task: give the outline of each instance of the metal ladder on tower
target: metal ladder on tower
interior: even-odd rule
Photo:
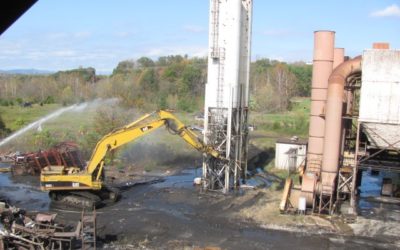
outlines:
[[[223,48],[219,48],[219,63],[218,72],[217,93],[217,101],[216,99],[217,104],[217,108],[218,112],[217,117],[217,121],[221,124],[219,125],[224,125],[225,121],[224,112],[224,78],[225,70],[224,72],[225,66],[225,49]]]
[[[219,23],[220,15],[220,0],[213,0],[211,13],[212,15],[211,21],[212,25],[212,32],[211,30],[212,41],[211,58],[216,61],[218,61],[218,70],[216,96],[216,110],[213,114],[214,118],[211,125],[214,132],[214,137],[212,141],[216,141],[219,143],[224,142],[225,138],[224,137],[226,124],[224,112],[224,79],[225,57],[225,49],[219,46],[219,31],[220,21]],[[221,145],[217,145],[220,151],[224,151],[226,149]]]
[[[82,212],[82,216],[81,220],[82,224],[81,238],[82,244],[81,249],[86,250],[92,249],[96,249],[96,212],[95,210],[91,211],[93,212],[87,213],[83,210]]]
[[[212,27],[211,35],[213,40],[212,43],[213,44],[211,53],[211,57],[215,59],[217,59],[219,56],[218,45],[219,41],[219,0],[213,0],[211,13],[212,17],[211,21]]]

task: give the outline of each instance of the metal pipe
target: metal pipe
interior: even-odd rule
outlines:
[[[344,48],[334,48],[334,52],[333,65],[333,70],[339,65],[344,62],[344,55],[345,51]]]
[[[312,79],[311,102],[309,137],[307,157],[307,171],[317,173],[320,171],[320,165],[323,152],[325,121],[323,117],[324,109],[327,93],[328,83],[328,79],[332,71],[334,55],[334,40],[335,32],[331,31],[314,31],[314,47],[313,66]]]
[[[333,71],[339,65],[344,62],[345,58],[344,57],[344,48],[334,48],[334,54],[333,67]],[[346,128],[345,127],[343,123],[342,130],[342,137],[341,142],[342,140],[340,151],[342,155],[344,149],[345,135]],[[347,97],[351,92],[347,90],[344,90],[344,95]],[[350,103],[351,102],[346,102],[346,108]]]
[[[336,68],[329,78],[328,83],[328,92],[326,105],[325,130],[325,137],[322,164],[322,185],[334,185],[334,180],[336,177],[339,165],[339,159],[341,139],[342,113],[343,109],[344,89],[347,78],[352,75],[361,72],[361,55],[351,60],[344,62]]]
[[[390,48],[390,44],[385,42],[375,42],[377,43],[373,43],[373,49],[388,49]]]

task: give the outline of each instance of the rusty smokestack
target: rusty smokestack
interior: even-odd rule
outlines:
[[[344,62],[344,55],[345,51],[344,48],[334,48],[334,53],[333,66],[333,70],[339,65]]]
[[[345,60],[344,52],[344,48],[334,48],[334,53],[333,70],[335,70],[337,66],[344,62]],[[341,149],[340,152],[342,152],[344,147],[345,135],[345,127],[343,123],[342,130],[342,137],[341,141],[342,141],[341,145]],[[352,96],[352,95],[351,91],[345,90],[344,91],[345,98],[348,98]],[[348,105],[352,102],[346,102],[346,112],[350,107],[350,105]]]
[[[344,88],[347,78],[350,76],[361,72],[361,55],[351,60],[344,62],[337,67],[329,78],[328,91],[326,106],[325,127],[325,137],[323,153],[322,168],[322,185],[334,185],[334,181],[338,172],[341,141],[342,136],[341,135],[342,119],[344,92]]]
[[[375,42],[377,43],[373,43],[373,49],[388,49],[390,48],[390,44],[385,42]]]
[[[320,167],[323,151],[324,139],[325,121],[323,117],[324,109],[327,93],[328,83],[328,79],[332,71],[334,55],[334,42],[335,32],[331,31],[314,31],[314,45],[313,68],[312,79],[311,102],[309,137],[307,157],[307,171],[317,173],[320,171]]]

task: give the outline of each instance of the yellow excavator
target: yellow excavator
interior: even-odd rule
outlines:
[[[104,180],[104,160],[107,153],[108,152],[135,140],[163,126],[164,126],[171,132],[179,136],[190,145],[210,158],[220,158],[219,152],[213,148],[205,144],[192,130],[188,128],[170,112],[164,110],[160,110],[143,116],[134,122],[112,132],[106,135],[98,142],[86,167],[83,169],[76,167],[54,166],[48,166],[42,170],[40,178],[40,186],[43,191],[49,191],[49,196],[53,201],[60,202],[81,207],[96,207],[106,201],[116,201],[119,196],[117,189],[105,185]]]

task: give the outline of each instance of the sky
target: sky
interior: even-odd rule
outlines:
[[[37,69],[54,71],[71,69],[81,67],[94,67],[98,73],[109,74],[120,61],[135,59],[145,56],[155,59],[162,56],[178,54],[192,56],[207,56],[209,0],[121,0],[117,1],[107,0],[40,0],[0,36],[0,69]],[[394,49],[400,49],[400,0],[305,0],[301,1],[289,0],[274,1],[270,0],[253,0],[252,60],[267,58],[290,62],[301,61],[312,62],[313,32],[317,30],[332,30],[336,32],[335,46],[345,48],[346,54],[352,57],[361,54],[364,49],[371,48],[373,42],[389,42]]]

